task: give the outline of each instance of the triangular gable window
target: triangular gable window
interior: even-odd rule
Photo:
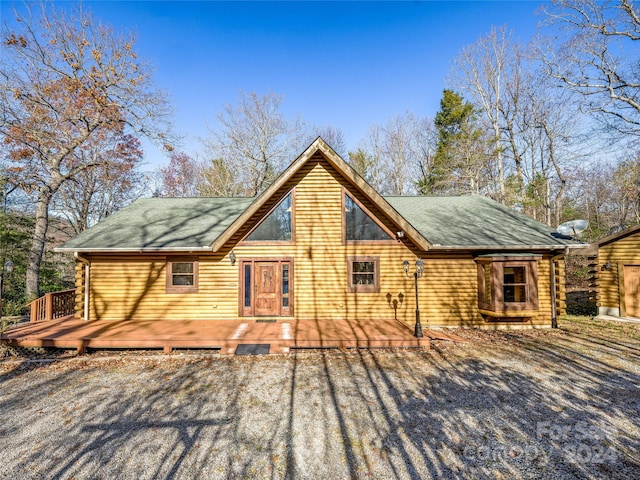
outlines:
[[[394,239],[374,221],[349,195],[345,193],[345,236],[347,241],[369,241],[392,240]]]
[[[292,241],[292,193],[290,192],[255,229],[246,239],[248,241]]]

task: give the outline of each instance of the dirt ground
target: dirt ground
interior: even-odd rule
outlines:
[[[182,351],[167,356],[152,352],[95,352],[77,358],[63,352],[5,357],[0,363],[0,478],[302,478],[640,478],[640,325],[597,321],[587,317],[563,318],[559,329],[507,332],[457,330],[470,343],[435,342],[430,351],[406,349],[302,351],[282,356],[231,357]]]

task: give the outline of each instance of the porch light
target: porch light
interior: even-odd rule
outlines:
[[[403,260],[403,269],[407,277],[413,276],[414,280],[416,303],[416,307],[415,318],[416,318],[414,330],[414,336],[418,338],[423,338],[422,328],[420,320],[419,299],[418,282],[418,278],[422,277],[424,270],[424,262],[422,259],[418,259],[415,263],[415,267],[414,271],[412,275],[409,274],[409,270],[410,264],[408,260]]]
[[[422,275],[424,270],[424,262],[422,259],[418,259],[415,264],[416,272],[416,273],[419,279]]]
[[[14,267],[14,263],[10,260],[7,260],[4,265],[4,268],[7,274],[10,275],[13,271]]]
[[[232,250],[230,253],[229,257],[231,265],[235,265],[236,261],[236,255],[234,251]]]

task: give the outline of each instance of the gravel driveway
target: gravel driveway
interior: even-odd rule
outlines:
[[[432,350],[365,350],[301,352],[287,356],[249,357],[173,354],[169,356],[95,353],[81,358],[44,361],[5,359],[0,365],[0,478],[128,479],[173,478],[296,478],[305,479],[396,478],[640,478],[640,326],[574,319],[562,321],[560,330],[512,333],[458,332],[472,341],[466,344],[435,341]]]

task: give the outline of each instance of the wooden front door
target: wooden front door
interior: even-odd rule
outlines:
[[[626,310],[626,315],[633,317],[640,317],[640,266],[624,266],[624,294]]]
[[[254,315],[259,316],[274,316],[279,314],[279,287],[278,262],[256,262],[254,270],[254,282],[255,298]]]
[[[282,259],[249,259],[241,261],[240,270],[240,315],[265,317],[272,316],[292,316],[292,296],[292,273],[293,261],[289,258]]]

